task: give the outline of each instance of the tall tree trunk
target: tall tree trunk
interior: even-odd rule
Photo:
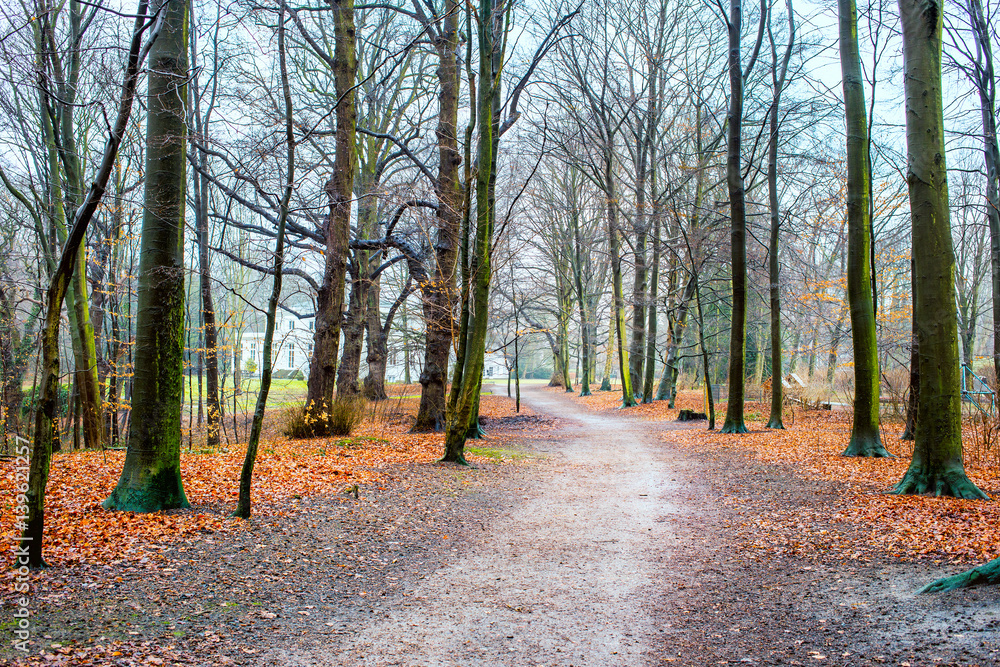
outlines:
[[[722,429],[723,433],[747,433],[743,413],[744,407],[746,320],[746,284],[747,280],[746,253],[745,191],[741,167],[741,140],[743,116],[743,89],[744,75],[741,62],[742,14],[741,0],[730,0],[730,14],[728,26],[730,101],[727,119],[728,132],[727,153],[727,183],[730,202],[730,227],[732,288],[732,304],[728,372],[729,389],[726,417]],[[765,20],[766,8],[762,13],[761,22]]]
[[[580,390],[580,396],[591,396],[590,386],[591,382],[590,371],[591,362],[590,357],[590,324],[587,311],[587,296],[584,291],[583,278],[583,250],[580,229],[580,211],[575,198],[576,191],[571,192],[573,208],[570,212],[570,222],[572,227],[574,260],[572,269],[580,320],[581,346],[581,371],[579,380]]]
[[[636,197],[636,206],[634,232],[634,267],[632,293],[632,319],[630,328],[632,333],[628,356],[629,366],[630,384],[634,392],[641,394],[644,378],[647,282],[648,278],[647,257],[648,222],[646,212],[646,196],[647,148],[642,141],[637,162]]]
[[[770,137],[768,155],[768,186],[770,217],[769,260],[770,300],[771,372],[771,407],[767,428],[784,429],[782,418],[783,400],[782,332],[781,327],[779,245],[780,215],[777,182],[778,143],[779,135],[779,111],[781,96],[784,87],[788,64],[795,38],[794,14],[792,10],[792,1],[787,1],[789,33],[788,43],[779,68],[779,64],[774,39],[771,35],[773,97],[770,112]]]
[[[631,407],[637,405],[632,387],[629,357],[627,346],[624,299],[622,281],[622,261],[620,248],[617,200],[615,192],[612,147],[608,147],[608,151],[605,156],[604,176],[607,199],[606,213],[612,273],[612,304],[615,327],[615,336],[618,342],[618,365],[622,383],[622,407]]]
[[[961,399],[957,342],[957,315],[955,311],[955,264],[950,227],[942,100],[941,45],[943,7],[939,0],[899,0],[903,39],[904,73],[908,162],[907,169],[912,226],[912,241],[915,272],[914,317],[917,327],[920,382],[913,458],[905,475],[895,488],[896,494],[929,493],[967,498],[987,498],[965,475],[962,456]]]
[[[199,151],[197,159],[200,168],[192,180],[194,191],[195,234],[199,265],[199,289],[201,322],[203,329],[203,343],[201,357],[204,361],[206,421],[206,446],[210,448],[219,447],[222,413],[219,396],[218,335],[212,287],[213,281],[210,252],[210,240],[208,220],[209,202],[208,157],[206,153]],[[214,101],[206,111],[202,113],[199,89],[199,75],[202,68],[198,66],[197,39],[191,39],[192,65],[194,69],[193,122],[198,141],[208,145],[209,122]],[[201,401],[199,401],[199,423],[201,423]],[[194,8],[192,4],[192,23],[194,23]],[[213,77],[213,86],[217,85],[217,77]],[[201,375],[199,371],[199,391],[201,388]],[[216,47],[216,60],[219,51]]]
[[[364,380],[362,392],[366,399],[374,401],[385,400],[388,396],[385,389],[385,377],[387,357],[387,337],[388,329],[391,325],[391,313],[386,320],[387,327],[383,328],[380,305],[381,291],[380,276],[369,280],[369,286],[367,291],[368,301],[365,326],[367,338],[367,359],[368,373]]]
[[[610,316],[607,343],[607,347],[601,385],[599,391],[612,391],[611,381],[612,365],[615,354],[616,333],[616,315],[615,310],[612,306]]]
[[[44,38],[48,46],[48,58],[58,97],[54,99],[45,85],[53,136],[59,136],[58,146],[59,164],[53,164],[51,175],[54,185],[60,178],[60,171],[65,177],[64,193],[66,204],[64,215],[57,217],[59,242],[66,243],[66,219],[76,217],[76,209],[81,203],[85,187],[80,156],[76,139],[75,111],[82,57],[82,6],[77,0],[70,0],[69,6],[70,46],[66,61],[61,59],[56,50],[56,40],[53,29],[55,18],[41,22]],[[84,429],[84,442],[87,447],[96,448],[103,444],[103,431],[94,328],[90,317],[87,278],[86,251],[81,247],[78,254],[67,303],[75,365],[74,381],[77,386]]]
[[[645,374],[642,396],[642,403],[651,403],[653,399],[653,387],[655,378],[657,325],[657,310],[656,305],[659,276],[660,250],[660,225],[659,208],[655,202],[655,185],[653,185],[654,196],[653,223],[653,232],[652,241],[653,245],[652,266],[648,302],[648,331],[646,351]],[[655,176],[650,180],[655,184]],[[653,161],[655,165],[655,155]]]
[[[58,337],[61,311],[74,265],[74,260],[84,240],[88,226],[101,201],[130,118],[139,72],[142,37],[149,26],[145,24],[147,4],[142,0],[137,10],[116,122],[110,136],[96,176],[87,195],[78,209],[58,264],[52,274],[47,295],[45,325],[42,335],[41,385],[35,418],[35,430],[25,502],[15,507],[18,520],[25,522],[20,542],[27,542],[28,554],[26,559],[18,555],[16,566],[43,567],[44,506],[53,442],[56,438],[59,373]]]
[[[56,240],[61,244],[66,244],[68,235],[67,218],[79,203],[77,185],[66,171],[65,164],[75,169],[79,166],[75,152],[57,148],[66,138],[65,123],[72,125],[72,120],[64,121],[62,133],[54,115],[50,121],[42,118],[42,133],[48,149],[48,168],[50,208],[49,212]],[[71,277],[69,290],[65,296],[70,339],[74,363],[74,383],[78,378],[85,383],[84,389],[88,406],[92,406],[91,383],[87,381],[92,372],[94,380],[93,386],[96,392],[96,355],[92,367],[89,352],[93,344],[93,330],[89,317],[86,284],[85,249],[82,245],[75,260],[73,276]],[[85,441],[90,448],[101,446],[100,429],[90,422],[93,411],[89,408],[86,412],[87,422]],[[47,105],[52,102],[44,95],[40,95],[42,103]],[[60,162],[60,153],[69,156],[65,162]],[[58,451],[60,446],[57,440],[53,446]]]
[[[183,246],[186,173],[186,90],[188,73],[188,2],[171,0],[155,5],[164,13],[164,26],[150,50],[144,209],[139,266],[131,428],[123,471],[116,487],[102,505],[107,509],[147,512],[188,506],[180,473],[181,421],[183,386],[184,279],[185,275]]]
[[[919,347],[916,318],[911,315],[911,348],[907,408],[904,431],[900,438],[902,440],[914,440],[916,428],[917,407],[919,396],[919,357],[918,351]],[[913,267],[913,262],[911,258],[911,294],[915,296],[915,271]]]
[[[565,390],[567,392],[573,392],[571,372],[570,363],[571,365],[569,346],[569,325],[572,315],[572,288],[568,274],[572,269],[568,257],[563,252],[559,260],[560,265],[556,269],[556,287],[558,299],[558,341],[559,349],[558,360],[560,364]]]
[[[849,456],[886,457],[890,455],[881,442],[879,426],[880,388],[875,315],[872,282],[872,221],[870,217],[870,201],[869,146],[866,109],[857,34],[857,12],[855,0],[839,0],[840,50],[845,106],[847,149],[848,288],[854,360],[854,411],[851,438],[843,454]]]
[[[378,304],[380,292],[379,278],[376,278],[369,293],[369,313],[367,325],[368,341],[368,357],[369,373],[364,382],[363,393],[367,399],[376,401],[388,398],[385,388],[385,378],[388,355],[387,341],[396,315],[402,309],[405,332],[405,301],[414,289],[412,281],[408,282],[387,313],[384,325],[379,314]],[[404,360],[408,359],[404,354]]]
[[[478,29],[480,70],[477,109],[479,135],[476,180],[476,230],[474,247],[469,261],[470,295],[470,308],[468,325],[464,327],[467,338],[462,372],[455,374],[455,382],[460,383],[454,395],[453,408],[448,413],[443,461],[465,464],[464,445],[472,423],[477,417],[488,323],[492,249],[495,218],[495,193],[499,139],[500,71],[504,53],[503,45],[504,13],[499,11],[494,0],[480,0]]]
[[[439,115],[436,133],[438,144],[438,173],[436,187],[438,202],[435,270],[432,283],[423,289],[426,338],[423,369],[420,376],[421,400],[413,431],[439,431],[445,426],[447,371],[455,321],[455,289],[459,228],[462,216],[463,194],[459,179],[459,168],[462,162],[457,133],[459,95],[460,91],[458,62],[456,56],[459,43],[458,18],[459,6],[456,0],[446,0],[443,30],[436,45],[439,59]]]
[[[285,55],[285,1],[281,0],[278,22],[278,46],[280,79],[284,102],[286,146],[286,171],[284,192],[279,207],[272,268],[273,276],[272,291],[267,305],[265,333],[263,341],[261,382],[255,406],[247,449],[240,479],[238,504],[233,516],[249,519],[252,507],[251,496],[252,479],[272,376],[272,346],[275,330],[276,313],[281,294],[283,270],[285,231],[291,197],[295,186],[295,136],[292,101]]]
[[[336,110],[336,154],[333,172],[325,187],[329,203],[329,215],[325,229],[326,244],[323,279],[317,298],[313,351],[307,385],[306,413],[315,436],[329,433],[329,411],[333,403],[349,242],[354,176],[357,163],[356,132],[357,119],[355,85],[357,67],[353,0],[331,0],[335,29],[334,77],[338,104]]]

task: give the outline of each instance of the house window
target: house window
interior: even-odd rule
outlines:
[[[289,321],[288,324],[288,329],[289,331],[294,330],[295,326],[295,325],[294,321]]]
[[[295,362],[294,346],[291,342],[288,345],[288,364],[289,368],[294,368]]]
[[[310,320],[308,324],[308,329],[309,331],[313,331],[315,322],[314,320]]]
[[[487,367],[487,377],[493,377],[494,373],[494,366],[491,365]]]

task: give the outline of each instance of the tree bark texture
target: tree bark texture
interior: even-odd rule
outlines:
[[[352,397],[360,392],[359,379],[361,356],[364,340],[365,326],[368,304],[368,252],[361,250],[355,250],[350,272],[351,277],[347,311],[342,321],[343,349],[337,369],[337,386],[336,393],[338,397]],[[364,234],[359,228],[359,238],[364,238]]]
[[[436,132],[438,144],[438,174],[435,186],[438,201],[434,275],[431,283],[422,289],[426,334],[423,369],[420,376],[421,400],[413,431],[437,431],[445,428],[447,369],[454,334],[456,295],[455,291],[459,228],[462,217],[463,197],[459,174],[462,157],[459,150],[457,131],[460,86],[458,62],[456,56],[459,42],[458,19],[458,3],[454,0],[446,0],[442,34],[435,45],[438,54],[439,106],[438,126]]]
[[[476,174],[476,233],[469,264],[470,296],[469,321],[465,328],[466,344],[462,373],[455,372],[455,383],[460,382],[446,425],[444,461],[465,464],[464,447],[471,425],[478,422],[478,408],[487,333],[495,204],[496,173],[499,142],[499,112],[501,85],[499,74],[503,60],[503,42],[504,14],[498,10],[495,0],[479,0],[479,87],[477,99],[478,139]]]
[[[746,256],[745,192],[741,168],[741,139],[743,115],[743,77],[741,59],[741,36],[742,14],[741,0],[730,0],[730,13],[728,29],[729,58],[730,101],[727,119],[728,129],[727,172],[727,183],[730,200],[730,228],[732,291],[731,325],[728,373],[729,390],[726,416],[722,429],[723,433],[747,433],[743,414],[744,404],[746,317],[746,283],[747,279]]]
[[[905,475],[895,488],[895,493],[928,493],[969,498],[987,498],[965,475],[962,456],[960,372],[957,344],[957,314],[955,310],[955,262],[950,228],[943,123],[941,60],[942,6],[939,0],[899,0],[903,38],[904,74],[908,162],[907,167],[915,274],[914,317],[917,327],[920,382],[913,458]]]
[[[334,68],[335,88],[337,96],[336,121],[336,152],[333,172],[325,187],[330,207],[325,232],[326,247],[323,277],[317,297],[313,351],[307,384],[306,415],[316,436],[329,433],[330,408],[334,399],[336,373],[344,296],[344,285],[348,260],[351,210],[354,179],[357,162],[356,131],[357,119],[355,85],[357,67],[353,0],[332,0],[335,39]]]
[[[186,172],[186,90],[188,74],[188,2],[163,0],[164,25],[150,52],[144,209],[140,248],[131,423],[124,466],[117,486],[102,505],[107,509],[147,512],[188,506],[180,473],[181,415],[183,392],[183,338],[185,314],[184,221]]]

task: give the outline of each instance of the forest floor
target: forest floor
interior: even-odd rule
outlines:
[[[25,657],[6,646],[0,658],[10,664],[105,665],[570,665],[583,666],[756,664],[761,665],[991,665],[1000,663],[1000,590],[988,588],[917,597],[920,586],[989,556],[998,519],[993,503],[895,498],[882,492],[906,461],[846,462],[834,454],[844,424],[831,415],[799,415],[786,433],[765,432],[752,421],[749,437],[704,432],[704,422],[681,424],[661,405],[616,412],[612,393],[581,400],[558,390],[529,388],[523,397],[528,410],[517,416],[508,400],[495,397],[483,401],[489,439],[469,443],[473,468],[436,463],[441,437],[405,435],[406,415],[385,412],[377,429],[345,442],[277,443],[264,449],[255,518],[245,524],[225,517],[239,451],[187,455],[183,465],[193,509],[150,516],[103,513],[94,506],[113,483],[118,462],[87,453],[58,456],[53,474],[51,568],[31,577],[31,652]],[[7,575],[0,626],[10,634],[14,623],[13,575]],[[995,480],[976,478],[987,491],[997,491]],[[359,483],[359,499],[342,491]]]

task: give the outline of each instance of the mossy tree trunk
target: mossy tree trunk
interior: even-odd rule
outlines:
[[[50,143],[50,184],[53,192],[56,232],[59,242],[65,245],[67,237],[67,220],[76,216],[76,209],[80,206],[85,187],[77,138],[78,129],[75,120],[84,30],[82,5],[75,0],[68,2],[69,48],[64,54],[60,52],[54,27],[57,20],[55,11],[41,20],[39,31],[45,56],[46,84],[42,86],[42,99],[47,113],[43,113],[44,134]],[[97,448],[103,444],[103,421],[97,367],[95,334],[89,310],[86,251],[81,248],[76,259],[76,265],[66,299],[75,367],[74,384],[77,388],[83,422],[84,443],[86,447]]]
[[[936,593],[983,585],[1000,585],[1000,557],[984,564],[955,575],[935,581],[921,589],[918,594]]]
[[[907,176],[911,214],[915,285],[913,318],[916,323],[920,374],[913,459],[905,475],[895,488],[896,494],[928,493],[966,498],[987,498],[965,475],[962,456],[961,403],[954,278],[955,264],[949,218],[942,98],[941,47],[943,8],[940,0],[899,0],[903,40],[907,143]]]
[[[158,1],[153,7],[163,12],[164,24],[150,51],[144,209],[140,248],[131,421],[125,461],[118,485],[101,505],[107,509],[147,512],[188,506],[180,472],[181,414],[183,391],[183,339],[185,312],[184,221],[186,173],[186,113],[188,69],[188,2],[171,0]]]
[[[499,10],[495,0],[480,0],[478,21],[479,83],[477,99],[478,140],[475,189],[475,239],[469,259],[469,309],[468,322],[461,332],[466,338],[461,371],[456,363],[452,405],[447,416],[443,461],[466,464],[464,453],[465,442],[478,419],[478,408],[487,333],[495,208],[496,174],[499,143],[499,112],[501,100],[501,81],[500,74],[504,51],[505,12]]]
[[[845,105],[847,154],[848,298],[850,310],[854,363],[854,408],[852,430],[849,443],[843,454],[847,456],[886,457],[891,456],[881,442],[879,425],[880,387],[876,332],[875,307],[872,286],[872,221],[870,215],[870,172],[868,126],[857,34],[857,9],[855,0],[839,0],[840,55]]]

